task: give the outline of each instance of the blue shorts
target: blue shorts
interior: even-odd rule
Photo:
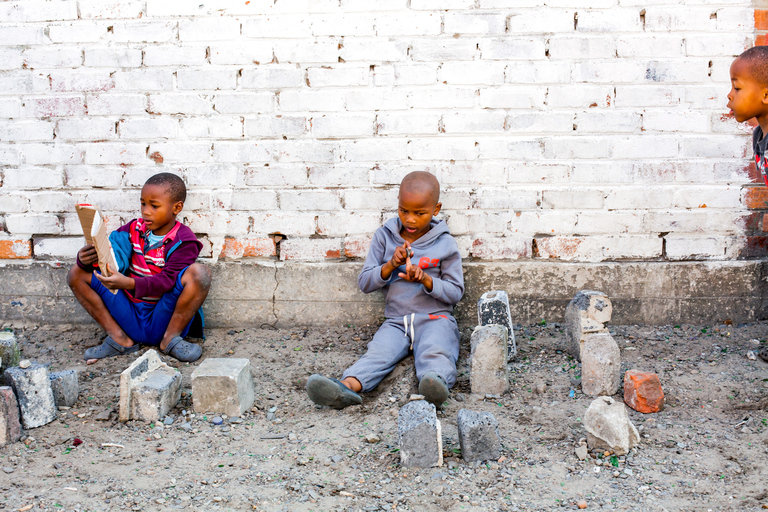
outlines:
[[[112,293],[92,274],[90,285],[99,295],[112,316],[127,335],[136,343],[147,345],[159,345],[165,333],[176,306],[176,302],[184,288],[181,281],[186,268],[178,274],[174,288],[164,294],[156,304],[143,302],[137,303],[131,301],[123,290],[119,290],[117,294]],[[193,318],[181,333],[182,338],[188,334]]]

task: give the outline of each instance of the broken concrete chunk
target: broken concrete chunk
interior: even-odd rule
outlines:
[[[47,368],[40,364],[35,363],[25,369],[14,367],[6,369],[3,375],[5,384],[10,386],[15,393],[18,401],[23,426],[27,429],[42,426],[56,419],[56,409]]]
[[[119,419],[124,422],[132,419],[146,421],[157,421],[164,417],[179,401],[181,394],[181,386],[182,378],[180,373],[161,361],[155,350],[149,350],[121,373],[120,382],[120,398]]]
[[[479,326],[494,325],[502,325],[506,327],[508,332],[507,351],[507,360],[510,361],[514,360],[516,356],[516,345],[512,319],[509,305],[508,296],[505,291],[495,290],[484,293],[478,301],[477,305]]]
[[[63,406],[68,407],[72,407],[77,400],[79,392],[78,372],[75,370],[65,370],[65,371],[50,373],[49,377],[54,398],[55,403],[57,407]]]
[[[630,370],[625,373],[624,380],[624,402],[630,407],[638,412],[647,413],[654,413],[662,410],[665,402],[665,398],[658,375],[654,373],[635,370]]]
[[[198,412],[213,411],[231,416],[240,416],[251,407],[255,399],[255,395],[250,363],[249,359],[241,358],[207,358],[192,374],[192,390],[194,410]]]
[[[636,429],[629,419],[626,408],[623,402],[616,402],[613,398],[604,396],[593,401],[585,413],[584,424],[587,434],[587,442],[590,450],[596,449],[613,451],[618,455],[624,455],[639,442],[639,435]]]
[[[502,394],[509,388],[509,380],[507,362],[507,328],[501,325],[477,326],[471,336],[470,375],[471,393],[488,394]]]
[[[591,396],[613,395],[618,391],[620,384],[620,370],[621,360],[619,347],[609,333],[591,333],[585,335],[581,355],[581,386],[584,393]]]
[[[458,426],[459,440],[463,459],[468,462],[477,461],[496,460],[500,457],[501,449],[501,444],[498,431],[498,422],[490,412],[478,412],[461,409],[458,413]]]
[[[16,442],[21,438],[22,433],[18,403],[11,387],[3,386],[0,389],[0,447]]]
[[[423,467],[442,466],[442,438],[440,421],[436,418],[436,409],[434,405],[424,400],[408,402],[400,410],[398,416],[399,448],[401,463],[402,467]]]
[[[581,362],[581,351],[584,341],[584,335],[592,333],[608,332],[603,323],[610,321],[612,310],[611,302],[603,292],[587,290],[582,290],[577,293],[569,303],[566,309],[566,335],[569,354]]]
[[[15,336],[13,332],[3,331],[0,334],[0,375],[3,370],[18,365],[20,361],[20,350]]]

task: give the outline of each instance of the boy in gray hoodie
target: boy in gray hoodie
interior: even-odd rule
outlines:
[[[398,199],[398,217],[390,219],[375,232],[363,269],[358,278],[359,288],[366,294],[384,287],[386,320],[368,345],[368,352],[344,373],[341,381],[315,374],[308,379],[307,392],[313,402],[339,409],[363,402],[358,393],[373,390],[395,366],[413,350],[420,394],[439,407],[447,398],[449,389],[455,384],[460,335],[452,311],[464,292],[462,267],[457,245],[444,220],[432,219],[440,212],[439,183],[430,173],[420,171],[408,174],[401,182]]]

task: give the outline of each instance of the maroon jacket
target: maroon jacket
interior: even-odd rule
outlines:
[[[164,243],[167,247],[165,265],[160,273],[149,277],[138,276],[131,273],[128,277],[132,277],[135,282],[135,290],[123,290],[133,297],[146,297],[151,296],[158,297],[170,291],[175,285],[178,274],[187,267],[194,263],[202,248],[202,245],[190,228],[182,224],[174,238],[166,239]],[[131,225],[135,219],[117,229],[118,232],[124,232],[129,235]],[[77,257],[77,265],[85,271],[92,272],[95,267],[84,265]]]

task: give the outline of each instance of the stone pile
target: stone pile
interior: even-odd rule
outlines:
[[[507,293],[505,291],[496,290],[485,292],[477,302],[478,326],[499,325],[506,327],[507,331],[507,360],[510,361],[514,360],[517,352],[513,326]]]
[[[155,350],[149,350],[121,373],[120,382],[120,396],[119,419],[124,422],[132,419],[149,422],[162,420],[167,414],[178,402],[181,396],[181,389],[182,377],[180,373],[161,361]]]
[[[241,358],[207,358],[192,374],[192,385],[193,405],[195,412],[217,412],[233,417],[241,415],[251,407],[255,399],[255,393],[250,363],[249,359]]]
[[[582,290],[577,293],[567,306],[565,315],[566,323],[566,334],[569,353],[580,362],[582,358],[582,350],[587,341],[584,336],[594,333],[609,334],[604,324],[610,321],[612,313],[612,304],[606,295],[598,291]]]

